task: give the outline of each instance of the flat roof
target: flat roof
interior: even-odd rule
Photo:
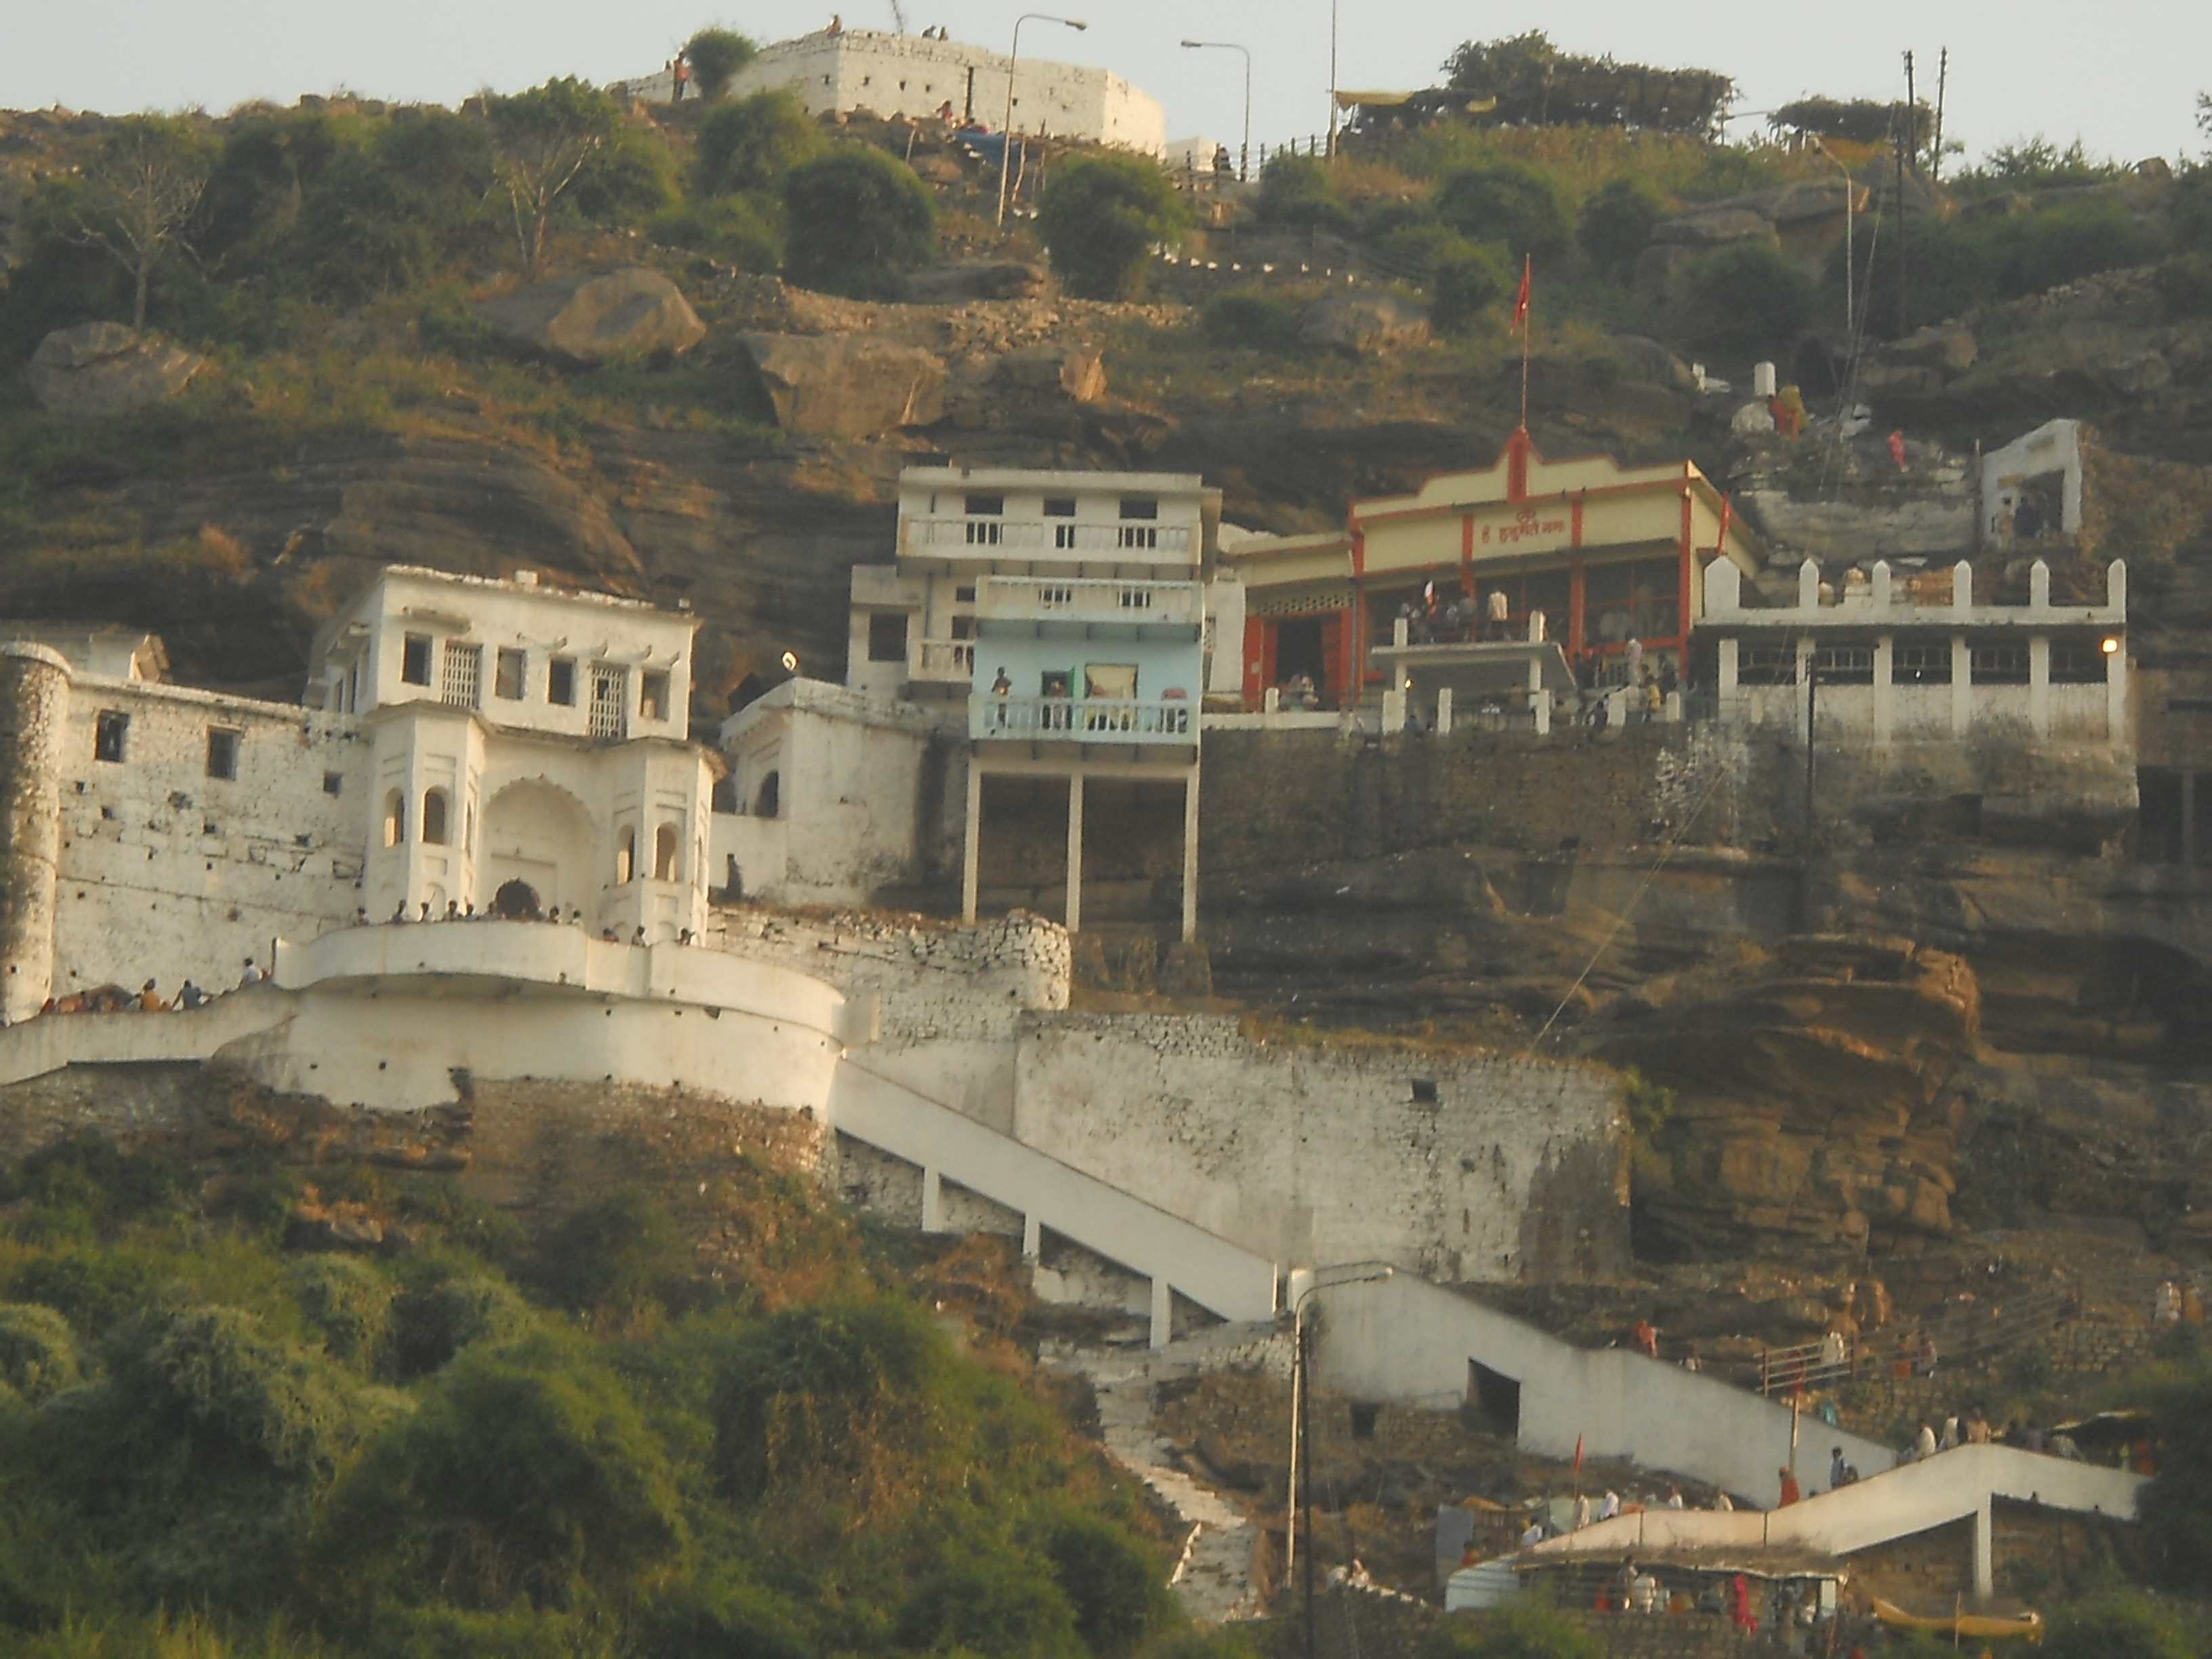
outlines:
[[[959,468],[946,466],[903,468],[900,476],[901,487],[974,486],[1001,489],[1062,485],[1072,488],[1204,495],[1219,493],[1205,484],[1201,475],[1127,471],[1099,471],[1079,469]]]

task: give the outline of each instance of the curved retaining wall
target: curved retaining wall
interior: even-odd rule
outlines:
[[[12,641],[0,647],[0,1023],[13,1024],[36,1015],[52,991],[56,866],[58,859],[63,735],[67,726],[70,674],[65,659],[48,647]]]

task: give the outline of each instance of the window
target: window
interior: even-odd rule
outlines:
[[[1074,550],[1079,546],[1078,526],[1072,523],[1062,523],[1053,526],[1054,549],[1060,550]]]
[[[206,775],[213,779],[236,780],[241,735],[238,731],[217,727],[210,727],[207,738]]]
[[[575,663],[572,659],[556,657],[550,659],[548,665],[548,702],[561,706],[574,706],[575,700]]]
[[[722,815],[736,815],[740,811],[736,779],[726,775],[714,781],[711,793],[710,809],[712,812]]]
[[[404,684],[428,686],[431,678],[431,639],[427,635],[410,634],[404,636],[401,677]]]
[[[976,589],[974,585],[955,587],[955,603],[973,605],[976,599]]]
[[[1869,684],[1873,684],[1873,647],[1867,645],[1838,645],[1815,648],[1812,661],[1813,671],[1821,684],[1831,685]]]
[[[871,613],[868,621],[867,657],[870,662],[905,662],[908,655],[908,618],[905,612],[879,611]]]
[[[1796,654],[1795,646],[1743,646],[1739,647],[1737,680],[1741,685],[1796,685],[1797,679]]]
[[[2103,684],[2107,677],[2106,657],[2100,646],[2053,642],[2049,648],[2049,681],[2054,684]]]
[[[1158,528],[1152,526],[1125,526],[1119,527],[1118,541],[1120,547],[1126,549],[1156,550],[1158,544]]]
[[[1899,645],[1893,646],[1892,665],[1892,684],[1901,685],[1948,685],[1953,680],[1952,647],[1948,643]]]
[[[400,791],[393,790],[387,793],[382,820],[381,843],[386,848],[398,847],[406,840],[405,798]]]
[[[670,689],[670,675],[665,672],[647,671],[641,676],[640,718],[660,722],[667,720]]]
[[[780,815],[780,773],[772,769],[763,776],[757,793],[754,809],[755,815],[764,818],[774,818]]]
[[[426,792],[423,799],[422,818],[422,840],[428,844],[445,845],[448,838],[448,814],[447,796],[442,789],[433,788]]]
[[[964,513],[969,516],[1003,516],[1005,510],[1005,497],[1001,495],[971,495],[964,496]]]
[[[594,664],[591,673],[591,700],[587,713],[587,732],[593,738],[622,739],[627,737],[628,702],[628,670],[620,666]]]
[[[1048,518],[1074,518],[1077,514],[1077,499],[1071,497],[1048,497],[1043,500],[1042,514]]]
[[[636,837],[635,828],[626,828],[621,831],[617,847],[615,878],[616,885],[626,884],[633,879],[635,872]]]
[[[1971,651],[1971,682],[1977,685],[2027,685],[2029,682],[2028,649],[2025,644],[1974,646]]]
[[[342,793],[343,783],[343,774],[333,771],[325,771],[323,779],[323,791],[328,795],[337,796]]]
[[[131,716],[118,711],[102,711],[96,718],[94,757],[96,761],[119,763],[125,760],[127,738]]]
[[[1100,698],[1124,701],[1134,700],[1137,696],[1139,672],[1137,665],[1085,664],[1084,669],[1084,696],[1088,698]]]
[[[663,823],[655,832],[653,876],[654,881],[672,883],[679,879],[678,872],[679,830],[673,823]]]
[[[501,700],[518,701],[525,696],[526,653],[520,648],[500,648],[495,661],[495,696]]]
[[[448,706],[473,708],[480,705],[481,650],[478,646],[448,641],[444,644],[441,693],[441,701]]]
[[[1122,497],[1119,504],[1119,517],[1125,520],[1156,520],[1158,516],[1158,502],[1156,497]]]

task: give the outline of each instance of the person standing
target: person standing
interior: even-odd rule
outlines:
[[[1915,1447],[1917,1460],[1923,1462],[1934,1456],[1938,1448],[1936,1436],[1932,1427],[1923,1420],[1919,1425]]]
[[[1777,1507],[1789,1507],[1800,1501],[1802,1495],[1801,1488],[1793,1470],[1785,1466],[1778,1468],[1779,1496]]]

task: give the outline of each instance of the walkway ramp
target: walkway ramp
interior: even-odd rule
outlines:
[[[1625,1459],[1646,1468],[1692,1477],[1770,1508],[1779,1498],[1779,1468],[1794,1462],[1801,1470],[1826,1468],[1832,1447],[1865,1473],[1889,1468],[1890,1449],[1714,1377],[1621,1349],[1585,1350],[1443,1286],[1401,1273],[1391,1278],[1329,1287],[1316,1294],[1322,1321],[1315,1366],[1321,1384],[1358,1398],[1445,1409],[1474,1405],[1530,1452],[1554,1458]]]
[[[2133,1520],[2146,1477],[2006,1446],[1968,1444],[1779,1509],[1763,1512],[1651,1510],[1601,1522],[1523,1550],[1518,1559],[1524,1563],[1588,1556],[1613,1559],[1640,1553],[1782,1547],[1842,1557],[1970,1517],[1974,1521],[1974,1583],[1978,1596],[1993,1590],[1991,1519],[1994,1499],[2001,1498],[2077,1513]]]
[[[827,1116],[832,1127],[923,1170],[923,1229],[937,1229],[942,1183],[945,1179],[1024,1215],[1024,1255],[1034,1256],[1044,1226],[1152,1281],[1152,1346],[1163,1346],[1171,1335],[1172,1295],[1176,1291],[1231,1322],[1272,1320],[1277,1310],[1277,1264],[874,1073],[849,1051],[833,1079]]]

